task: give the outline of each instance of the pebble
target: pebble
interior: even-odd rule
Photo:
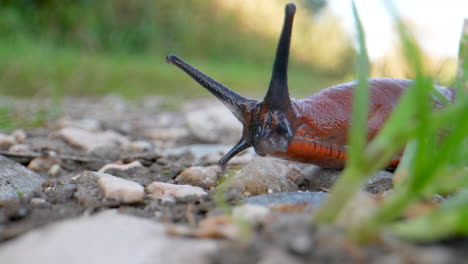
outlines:
[[[129,142],[126,137],[114,131],[109,130],[102,132],[92,132],[85,130],[81,128],[69,127],[65,127],[58,131],[54,132],[51,136],[61,138],[66,142],[71,145],[82,149],[89,152],[96,150],[100,148],[113,147],[117,147]]]
[[[133,162],[126,164],[108,164],[104,165],[101,169],[98,170],[99,173],[104,173],[109,170],[118,170],[123,171],[138,167],[143,167],[143,165],[138,161],[133,161]]]
[[[15,129],[11,134],[12,137],[13,135],[14,140],[18,143],[23,143],[27,136],[26,132],[22,129]]]
[[[117,264],[132,263],[136,264],[153,263],[185,263],[198,264],[209,263],[209,256],[217,251],[219,242],[212,239],[205,239],[194,242],[194,239],[167,236],[164,225],[147,219],[118,213],[114,210],[108,210],[92,216],[86,216],[65,220],[37,229],[11,241],[3,243],[0,247],[0,258],[3,263],[27,264],[32,263],[43,263],[56,264],[65,262],[70,264],[95,263],[108,263]],[[53,254],[45,254],[45,252],[53,252]]]
[[[242,126],[240,123],[226,107],[219,102],[215,105],[200,109],[189,111],[186,115],[187,125],[190,131],[198,138],[203,141],[213,143],[235,143],[239,138],[242,132]]]
[[[15,144],[16,144],[15,138],[13,136],[2,133],[0,133],[0,150],[6,150],[8,149]]]
[[[255,195],[271,193],[298,191],[298,186],[294,183],[298,177],[302,177],[301,171],[293,165],[281,160],[270,158],[255,158],[252,162],[248,164],[234,175],[229,178],[224,184],[228,184],[228,188],[232,188],[240,190],[243,193],[250,193],[251,195]]]
[[[307,165],[302,169],[304,177],[308,182],[310,188],[317,189],[330,189],[335,182],[340,176],[342,174],[342,170],[328,169],[324,169],[314,165]],[[381,170],[376,172],[367,182],[364,186],[364,189],[368,192],[375,194],[383,193],[383,192],[392,188],[392,183],[393,173],[385,170]]]
[[[55,165],[60,162],[60,161],[53,157],[37,157],[30,161],[30,162],[27,167],[32,170],[36,172],[48,171]]]
[[[173,184],[158,182],[154,182],[147,185],[145,190],[150,194],[153,199],[161,199],[168,198],[179,199],[183,199],[192,196],[201,197],[209,195],[202,188],[194,186],[186,185],[181,185]]]
[[[50,203],[55,204],[60,203],[64,203],[70,200],[74,195],[77,190],[77,185],[75,184],[59,184],[61,183],[49,187],[44,190],[44,193],[47,197],[47,199]]]
[[[12,145],[8,150],[9,152],[18,153],[24,153],[31,152],[32,150],[30,146],[31,145],[21,144],[14,144],[16,145]]]
[[[62,170],[61,166],[59,164],[56,164],[52,165],[48,171],[48,174],[53,177],[57,177],[60,173]]]
[[[143,186],[135,182],[116,177],[108,174],[100,173],[95,173],[98,177],[98,183],[102,189],[104,193],[104,197],[107,199],[114,200],[125,203],[133,203],[143,200],[144,190]]]
[[[177,183],[182,184],[197,186],[208,190],[216,186],[217,181],[219,173],[221,172],[221,168],[217,165],[204,167],[196,166],[188,168],[182,171],[175,179]]]
[[[153,147],[151,143],[147,141],[141,140],[137,140],[139,141],[128,142],[123,145],[124,150],[131,152],[149,152],[153,150]]]
[[[19,192],[24,193],[31,192],[35,190],[40,188],[43,181],[40,175],[28,169],[22,165],[16,162],[5,157],[0,155],[0,200],[7,200],[12,199],[18,197]]]
[[[89,208],[95,208],[103,206],[104,195],[102,189],[98,183],[99,175],[98,173],[89,171],[85,171],[71,178],[71,182],[77,184],[77,189],[73,196],[77,199],[79,204]]]

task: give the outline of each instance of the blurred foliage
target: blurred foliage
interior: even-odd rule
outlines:
[[[151,91],[171,96],[175,87],[180,88],[175,95],[194,93],[196,84],[191,82],[183,75],[166,65],[163,58],[168,54],[175,53],[201,69],[213,70],[209,74],[227,84],[240,85],[235,90],[254,91],[258,95],[263,93],[267,84],[283,16],[285,1],[250,1],[210,0],[199,1],[145,0],[99,0],[0,0],[0,90],[7,94],[26,95],[71,94],[99,94],[113,92],[128,94],[129,89],[136,97]],[[337,18],[330,15],[314,20],[309,9],[299,7],[293,39],[291,67],[291,79],[296,78],[298,94],[308,95],[332,83],[343,81],[353,70],[354,51],[346,35],[339,25]],[[327,39],[331,44],[322,45]]]
[[[255,31],[242,28],[249,19],[253,20],[255,15],[243,18],[239,13],[243,6],[248,6],[247,3],[236,2],[236,9],[228,8],[227,1],[217,0],[194,1],[150,0],[102,0],[98,1],[86,0],[0,0],[0,39],[15,39],[31,38],[37,41],[43,41],[58,46],[64,45],[92,52],[122,52],[134,54],[166,54],[175,52],[185,57],[201,57],[224,61],[239,60],[251,63],[271,62],[277,36],[259,34]],[[326,57],[321,61],[335,61],[335,67],[328,67],[329,73],[344,72],[352,72],[349,68],[353,57],[353,51],[344,33],[338,25],[336,18],[332,18],[325,26],[320,24],[320,32],[308,32],[304,28],[313,28],[314,21],[306,19],[305,25],[297,26],[300,31],[294,34],[302,40],[299,46],[308,46],[309,55]],[[259,17],[268,19],[255,25],[260,31],[273,20],[282,21],[283,3],[264,2],[262,9],[250,9]],[[323,46],[323,40],[328,40],[328,36],[341,35],[341,45],[333,47],[327,46],[327,54],[322,54],[315,46]],[[311,60],[301,59],[307,64],[314,66],[321,66]],[[267,11],[279,9],[279,13],[272,14]],[[307,37],[300,35],[307,32]],[[307,1],[319,3],[324,1]],[[325,6],[321,3],[320,10]],[[314,40],[308,36],[314,35]]]

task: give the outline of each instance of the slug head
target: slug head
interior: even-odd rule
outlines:
[[[167,62],[175,65],[181,69],[225,104],[243,125],[242,139],[224,156],[220,159],[219,163],[223,165],[227,163],[230,159],[242,151],[250,147],[254,147],[256,153],[262,156],[279,152],[285,152],[294,134],[291,124],[295,121],[295,113],[289,95],[287,80],[287,72],[290,43],[294,15],[296,8],[294,4],[290,3],[285,6],[285,17],[283,27],[277,48],[271,79],[268,91],[263,101],[258,101],[243,97],[227,87],[201,72],[173,54],[166,57]]]
[[[265,101],[257,104],[252,111],[250,119],[244,127],[244,131],[243,138],[248,140],[254,148],[256,153],[261,156],[264,156],[268,154],[273,154],[279,151],[284,152],[287,150],[289,143],[293,136],[292,126],[290,122],[295,119],[292,109],[289,111],[272,110]]]

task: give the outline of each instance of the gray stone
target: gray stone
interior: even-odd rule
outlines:
[[[318,206],[328,197],[328,193],[322,192],[287,192],[285,193],[280,193],[261,195],[250,197],[244,200],[248,204],[268,206],[283,204],[290,204],[307,203],[314,206]]]
[[[248,164],[234,175],[229,178],[224,184],[227,184],[229,189],[237,189],[245,196],[264,194],[269,193],[286,192],[297,191],[298,187],[295,183],[298,177],[302,177],[301,171],[294,165],[285,161],[271,158],[257,158]]]
[[[202,167],[200,166],[196,166],[188,168],[181,172],[175,179],[179,184],[184,184],[201,187],[208,190],[216,186],[218,176],[221,171],[220,167],[217,164],[212,166]]]
[[[12,199],[18,196],[18,193],[23,193],[30,192],[41,187],[43,180],[39,175],[34,172],[29,170],[20,164],[5,157],[0,155],[0,200],[7,200]]]
[[[78,203],[86,207],[92,208],[101,206],[103,204],[104,194],[98,183],[99,177],[93,172],[86,171],[72,178],[73,182],[77,184],[77,190],[74,194],[74,196],[78,201]]]
[[[208,256],[218,250],[218,241],[207,239],[194,241],[193,239],[185,238],[171,237],[166,234],[164,226],[151,220],[120,214],[113,210],[109,210],[91,217],[83,217],[63,221],[31,232],[15,240],[3,244],[0,248],[0,257],[2,264],[50,263],[48,264],[61,263],[77,264],[110,263],[116,264],[123,263],[183,263],[200,264],[208,262]]]

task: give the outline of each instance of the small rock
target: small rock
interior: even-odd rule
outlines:
[[[151,195],[153,199],[161,199],[165,198],[182,199],[192,196],[200,197],[209,195],[202,188],[188,185],[181,185],[171,184],[159,182],[154,182],[146,186],[146,191]]]
[[[28,165],[28,168],[36,172],[49,171],[53,165],[55,165],[60,162],[60,161],[53,157],[40,157],[32,159]]]
[[[16,144],[15,138],[13,136],[2,133],[0,133],[0,150],[6,150],[8,149],[15,144]]]
[[[227,143],[235,143],[238,139],[242,131],[242,126],[240,123],[225,106],[217,103],[216,105],[196,110],[189,111],[186,116],[187,124],[191,132],[199,139],[207,142],[216,143],[220,142]]]
[[[124,149],[125,150],[129,152],[149,152],[153,150],[153,147],[151,143],[147,141],[146,141],[141,140],[137,141],[125,143],[123,147]]]
[[[133,162],[126,164],[107,164],[102,167],[98,172],[100,173],[104,173],[109,170],[118,170],[123,171],[128,170],[132,168],[140,167],[144,166],[138,161],[133,161]]]
[[[298,190],[298,186],[294,183],[298,177],[302,177],[300,170],[295,166],[280,160],[269,158],[256,158],[230,178],[224,184],[228,184],[229,188],[234,188],[239,190],[243,193],[247,192],[253,195],[281,192],[289,192]]]
[[[14,139],[17,143],[22,143],[26,139],[27,135],[25,131],[21,129],[16,129],[11,133],[11,137],[12,135]]]
[[[200,187],[204,189],[210,189],[216,186],[218,176],[221,171],[220,167],[217,165],[212,166],[204,167],[197,166],[191,167],[184,170],[175,178],[176,182],[180,184],[185,184]]]
[[[32,151],[30,146],[25,144],[14,144],[16,145],[12,145],[8,150],[9,152],[20,153],[25,153],[30,152]]]
[[[39,175],[16,162],[5,157],[0,155],[0,200],[7,200],[12,199],[18,197],[19,192],[24,193],[33,191],[41,187],[43,180]]]
[[[243,205],[234,207],[233,212],[233,217],[237,219],[242,219],[247,221],[251,223],[260,223],[264,222],[266,218],[270,216],[271,212],[271,210],[267,207],[259,205],[250,204],[247,204]]]
[[[72,182],[77,183],[77,190],[73,196],[78,200],[79,204],[89,208],[93,208],[97,207],[102,206],[104,197],[103,191],[97,182],[99,178],[98,174],[95,172],[91,172],[87,171],[77,175],[72,178]]]
[[[61,128],[72,127],[82,129],[89,131],[98,131],[102,129],[101,125],[99,121],[94,119],[74,119],[62,118],[57,121],[57,125]]]
[[[79,128],[70,127],[66,127],[54,133],[50,136],[61,138],[66,142],[71,145],[82,149],[89,152],[93,151],[100,148],[113,147],[118,147],[123,145],[129,142],[127,138],[120,134],[114,131],[109,130],[102,132],[92,132]]]
[[[139,184],[135,182],[128,180],[122,179],[108,174],[100,173],[95,173],[99,177],[98,182],[104,193],[104,198],[119,201],[125,203],[132,203],[143,200],[144,191],[144,187]]]
[[[62,203],[66,202],[72,198],[74,194],[77,190],[77,185],[75,184],[70,184],[56,183],[55,185],[50,187],[46,188],[44,192],[47,197],[48,201],[54,204],[58,203]]]
[[[53,177],[57,177],[60,173],[62,170],[61,166],[59,164],[56,164],[52,165],[48,171],[48,174]]]

